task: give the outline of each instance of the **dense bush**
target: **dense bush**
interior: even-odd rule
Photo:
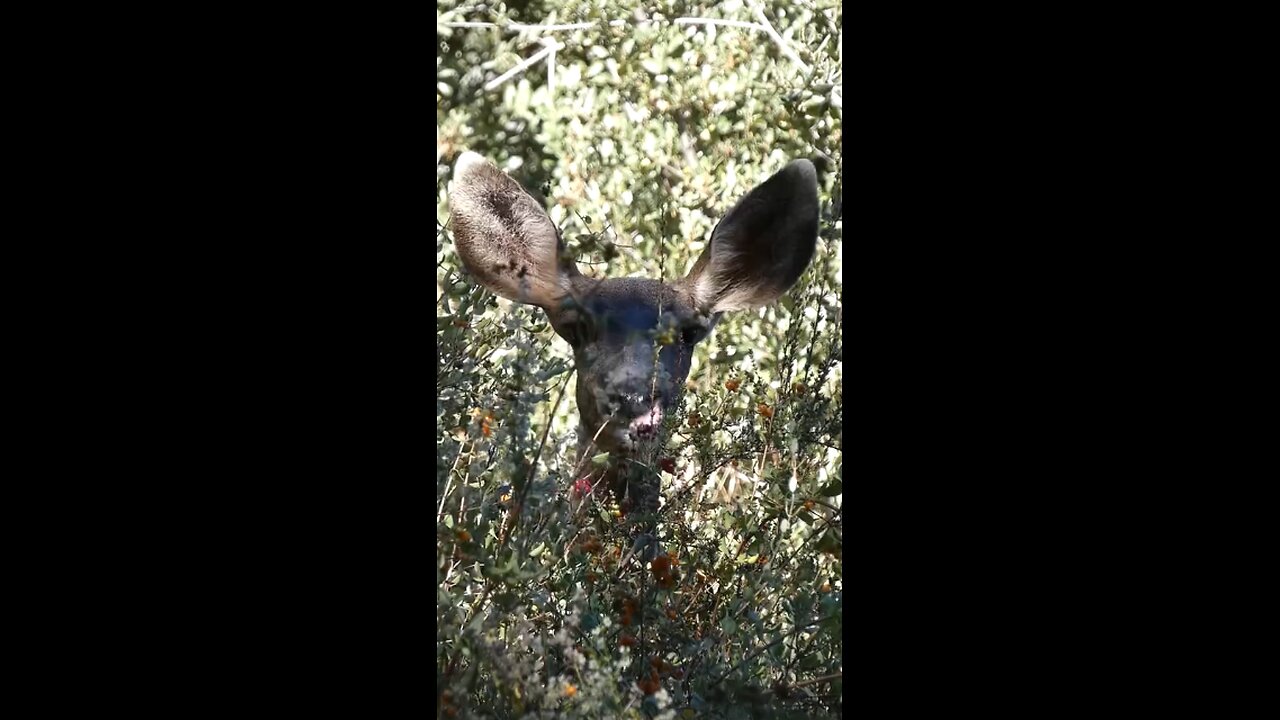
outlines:
[[[727,3],[530,3],[501,5],[443,2],[437,4],[437,628],[437,709],[441,717],[675,717],[771,718],[840,715],[842,702],[841,179],[840,18],[839,3]],[[656,515],[623,515],[602,498],[577,499],[571,488],[593,457],[578,462],[572,354],[538,309],[502,301],[469,280],[455,252],[448,225],[451,163],[463,149],[485,155],[542,198],[584,274],[681,278],[701,252],[718,218],[743,194],[795,157],[809,157],[820,167],[820,238],[812,265],[782,301],[758,311],[727,314],[697,352],[683,405],[666,419],[666,458],[650,471],[661,479],[663,504]],[[760,24],[763,15],[792,51],[794,59],[762,28],[676,23],[677,18],[716,18]],[[549,45],[554,51],[499,83],[503,74]],[[521,29],[522,23],[591,26],[550,32]],[[642,563],[651,536],[664,553]]]

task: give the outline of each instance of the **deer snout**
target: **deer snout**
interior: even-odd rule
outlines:
[[[633,435],[640,438],[655,438],[662,423],[663,415],[660,403],[655,402],[649,409],[633,419],[630,423],[629,428]]]
[[[633,437],[642,438],[655,438],[663,420],[662,398],[637,393],[627,393],[613,392],[607,394],[608,404]]]

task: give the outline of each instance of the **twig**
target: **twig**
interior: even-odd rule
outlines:
[[[691,24],[718,25],[768,31],[767,28],[761,25],[744,21],[707,18],[683,17],[673,20],[674,24],[681,25]]]
[[[547,102],[548,106],[554,106],[555,88],[555,61],[556,41],[549,38],[545,38],[541,41],[544,46],[548,47],[551,51],[547,59],[547,75],[548,87]]]
[[[808,73],[810,69],[782,36],[773,27],[765,15],[762,7],[758,6],[754,9],[761,23],[715,18],[686,17],[676,18],[672,23],[676,25],[714,25],[740,28],[767,32],[784,54],[804,72]],[[598,22],[588,22],[548,25],[532,25],[512,22],[505,25],[487,22],[455,21],[442,23],[444,27],[457,28],[495,28],[510,32],[551,32],[587,29],[597,26]],[[508,72],[514,74],[526,68],[547,54],[545,50]],[[509,78],[505,75],[485,86],[485,90],[491,90]],[[617,19],[608,22],[609,26],[623,26],[631,23],[627,20]],[[639,25],[652,25],[654,21],[640,21]]]
[[[773,39],[783,53],[805,73],[811,72],[809,68],[799,57],[786,41],[773,27],[765,14],[762,6],[756,5],[754,9],[757,16],[763,25],[765,30]]]
[[[437,516],[437,522],[439,523],[443,516],[444,506],[451,488],[454,473],[456,470],[461,457],[464,454],[466,442],[464,441],[459,444],[459,449],[454,462],[447,476],[445,489],[442,496]]]
[[[459,21],[441,23],[444,27],[457,28],[496,28],[511,32],[546,32],[565,31],[590,28],[595,26],[597,22],[589,22],[553,25],[534,25],[511,22],[505,25],[487,22]]]
[[[550,25],[532,25],[517,23],[513,23],[508,24],[508,28],[523,31],[564,31],[582,29],[587,29],[595,26],[597,22],[586,22],[566,24]]]
[[[794,688],[802,687],[808,685],[842,678],[842,671],[793,684],[789,687]]]
[[[722,676],[711,683],[710,687],[716,686],[744,664],[763,653],[792,635],[796,634],[808,628],[819,624],[835,616],[836,615],[832,614],[818,619],[806,624],[798,625],[794,628],[776,639],[772,642],[753,653],[738,663]]]
[[[543,452],[553,421],[554,415],[565,395],[565,389],[572,373],[568,373],[561,385],[556,402],[548,416],[547,420],[538,449],[530,464],[528,475],[525,479],[506,526],[505,531],[499,539],[499,549],[505,548],[507,542],[515,530],[522,512],[523,507],[537,470],[537,463]]]
[[[816,504],[822,505],[838,513],[842,513],[842,508],[832,505],[824,501],[814,498],[806,498],[812,501]]]
[[[549,55],[559,48],[564,46],[554,41],[552,41],[541,50],[509,70],[504,74],[485,84],[484,91],[490,91],[498,87],[513,77]]]

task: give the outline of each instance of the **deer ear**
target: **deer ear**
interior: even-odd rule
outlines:
[[[459,156],[455,164],[449,200],[451,212],[450,222],[456,247],[465,267],[480,283],[500,296],[514,301],[548,307],[554,304],[566,293],[569,280],[579,272],[571,259],[561,257],[561,245],[558,231],[539,203],[517,183],[478,154],[468,151]]]
[[[724,216],[714,229],[708,246],[683,282],[700,308],[708,313],[757,308],[775,301],[795,283],[808,265],[815,251],[818,225],[817,173],[811,162],[801,159],[793,161],[745,196]]]

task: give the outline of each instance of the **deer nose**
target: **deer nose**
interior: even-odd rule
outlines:
[[[614,390],[607,392],[606,397],[609,406],[621,416],[634,417],[644,411],[649,405],[644,397],[639,394]]]
[[[629,428],[633,434],[639,437],[644,438],[656,436],[658,430],[661,426],[663,416],[660,404],[654,403],[652,406],[631,421]]]

